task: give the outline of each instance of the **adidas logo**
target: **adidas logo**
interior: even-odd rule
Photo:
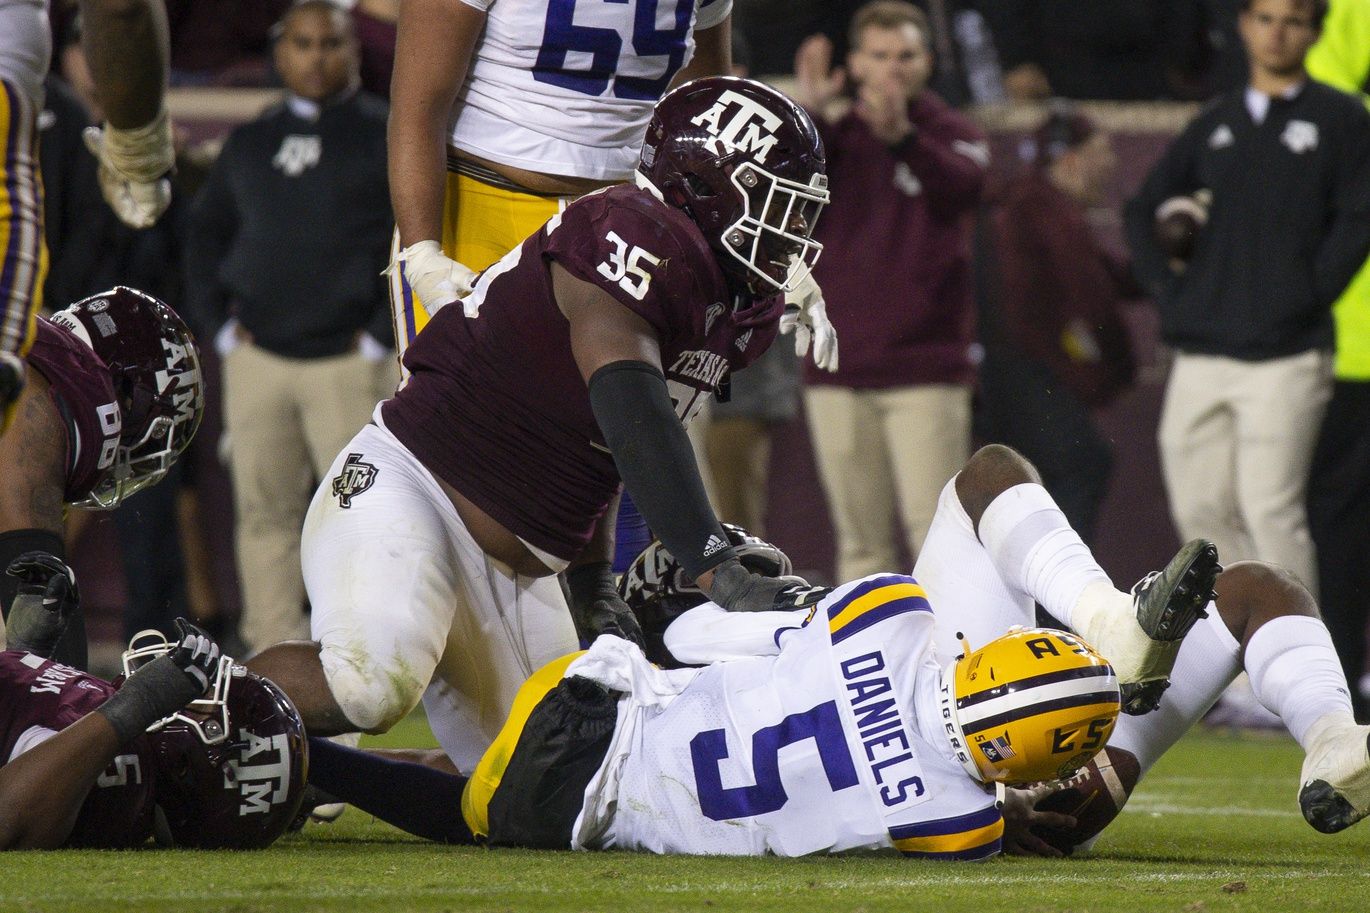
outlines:
[[[703,550],[703,556],[708,557],[728,547],[726,542],[716,535],[710,535]]]

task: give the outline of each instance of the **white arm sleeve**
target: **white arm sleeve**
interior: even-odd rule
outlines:
[[[684,613],[671,623],[664,635],[665,646],[678,661],[690,664],[706,664],[711,662],[779,654],[781,636],[785,631],[801,629],[810,610],[759,612],[729,612],[712,602],[706,602]]]

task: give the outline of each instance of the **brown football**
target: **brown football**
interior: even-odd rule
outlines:
[[[1032,829],[1035,834],[1067,855],[1071,854],[1076,847],[1098,834],[1117,816],[1136,784],[1140,771],[1137,761],[1130,752],[1106,747],[1073,777],[1063,783],[1062,788],[1040,800],[1036,806],[1038,810],[1060,812],[1077,818],[1076,828],[1070,829],[1037,826]]]

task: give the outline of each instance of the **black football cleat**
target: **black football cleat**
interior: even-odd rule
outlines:
[[[1134,715],[1149,713],[1158,707],[1183,639],[1196,622],[1207,615],[1206,607],[1215,597],[1214,584],[1221,569],[1215,544],[1205,539],[1194,539],[1184,545],[1163,570],[1147,574],[1132,590],[1137,625],[1121,643],[1109,643],[1111,651],[1105,653],[1119,677],[1123,713]]]

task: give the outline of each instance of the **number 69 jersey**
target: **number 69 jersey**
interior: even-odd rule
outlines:
[[[453,146],[486,159],[536,172],[600,180],[626,180],[631,176],[653,104],[664,94],[674,74],[694,56],[694,31],[719,25],[731,11],[732,0],[463,0],[469,5],[487,12],[486,26],[458,100],[449,136]]]
[[[799,856],[808,854],[897,849],[910,856],[980,860],[999,852],[1004,823],[992,792],[970,778],[954,756],[941,724],[938,692],[942,675],[931,644],[934,620],[925,592],[911,577],[878,574],[836,589],[805,618],[800,613],[759,613],[782,621],[772,635],[778,654],[718,662],[703,669],[664,709],[648,705],[620,712],[619,735],[600,774],[616,774],[616,802],[587,794],[587,810],[613,807],[600,835],[583,826],[584,845],[666,853]],[[691,611],[722,612],[709,603]],[[721,626],[731,620],[720,614],[710,621]]]

